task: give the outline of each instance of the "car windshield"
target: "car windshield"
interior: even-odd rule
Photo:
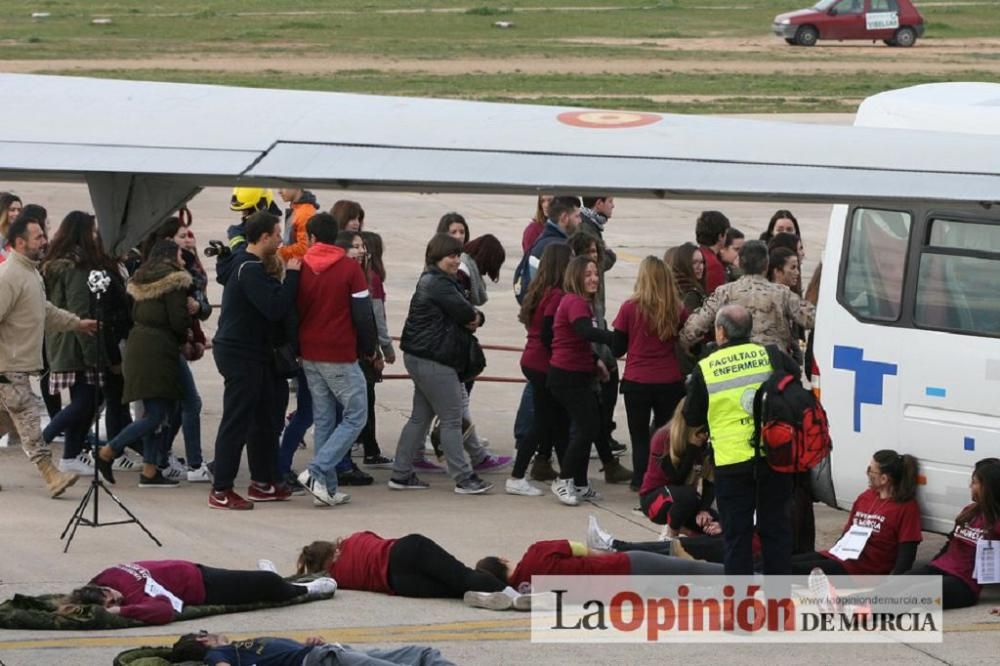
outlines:
[[[821,0],[812,8],[818,11],[825,12],[829,10],[838,0]]]

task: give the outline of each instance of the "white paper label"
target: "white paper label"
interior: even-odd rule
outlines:
[[[860,556],[868,540],[873,532],[873,528],[859,525],[852,525],[849,529],[840,539],[829,552],[833,555],[842,560],[857,560]]]
[[[895,29],[899,27],[899,18],[897,12],[873,12],[866,14],[866,30],[873,30]]]
[[[981,540],[977,541],[975,566],[973,573],[973,578],[981,584],[991,584],[1000,583],[1000,541]]]
[[[176,612],[181,613],[184,605],[182,601],[172,593],[154,580],[153,578],[147,576],[144,589],[145,593],[152,597],[157,597],[162,596],[168,599]]]

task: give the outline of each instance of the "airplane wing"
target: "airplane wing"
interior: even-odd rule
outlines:
[[[203,186],[249,183],[380,190],[532,193],[543,190],[626,196],[818,202],[850,202],[898,200],[999,201],[1000,197],[1000,136],[743,120],[683,115],[601,111],[544,106],[48,76],[0,74],[0,87],[19,92],[15,103],[0,106],[0,179],[84,179],[89,184],[104,234],[120,249],[135,242]],[[1000,85],[986,84],[995,109],[1000,103]]]

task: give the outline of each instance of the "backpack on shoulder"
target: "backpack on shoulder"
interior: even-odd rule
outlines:
[[[832,445],[826,412],[814,394],[803,386],[799,378],[787,373],[776,372],[758,388],[754,401],[755,441],[759,454],[764,455],[769,466],[776,472],[785,473],[805,472],[813,469],[831,453]]]
[[[531,277],[530,262],[531,254],[530,249],[522,258],[514,270],[513,283],[513,289],[515,298],[518,304],[521,305],[527,293]]]

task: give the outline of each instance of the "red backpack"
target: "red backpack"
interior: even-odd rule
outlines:
[[[776,373],[759,387],[754,400],[755,440],[758,454],[764,455],[770,467],[777,472],[792,473],[810,471],[831,453],[832,445],[826,412],[813,393],[804,388],[798,378],[786,373]]]

